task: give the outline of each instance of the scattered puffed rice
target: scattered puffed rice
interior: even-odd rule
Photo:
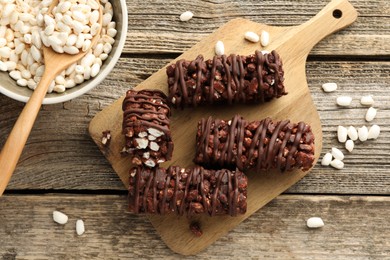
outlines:
[[[324,224],[323,220],[319,217],[312,217],[308,219],[306,225],[307,223],[307,227],[312,228],[320,228],[324,226]]]
[[[337,84],[335,83],[324,83],[322,86],[323,90],[326,92],[332,92],[336,90],[337,90]]]
[[[265,47],[269,44],[270,37],[268,32],[266,31],[262,31],[260,39],[261,43],[262,46]]]
[[[355,127],[351,126],[350,126],[347,131],[348,132],[348,136],[352,141],[356,141],[358,138],[358,133]]]
[[[327,166],[331,164],[330,163],[332,160],[332,154],[330,153],[326,153],[323,157],[321,163],[323,166]]]
[[[76,233],[80,236],[85,232],[85,228],[83,220],[80,219],[76,221]]]
[[[367,110],[366,116],[365,117],[366,121],[370,122],[371,121],[375,118],[377,111],[375,108],[371,107]]]
[[[373,105],[374,103],[373,97],[370,95],[366,96],[362,96],[360,102],[362,105],[369,106]]]
[[[245,33],[245,39],[252,42],[257,43],[259,40],[259,35],[253,32],[248,31],[248,32]]]
[[[59,211],[53,211],[53,220],[59,224],[66,224],[68,221],[68,216],[63,213]]]
[[[362,128],[358,128],[358,137],[361,142],[362,140],[362,142],[367,140],[368,138],[368,128],[365,126],[360,127]]]
[[[187,12],[183,12],[180,16],[180,20],[184,22],[185,21],[189,21],[191,18],[192,20],[192,18],[194,14],[190,11],[185,11]]]
[[[337,159],[335,159],[331,161],[330,165],[335,168],[338,169],[342,169],[344,168],[344,164],[341,160]]]
[[[372,125],[369,130],[368,133],[368,139],[377,139],[379,137],[380,131],[380,127],[377,125]]]
[[[348,132],[347,128],[346,128],[342,126],[338,126],[337,135],[338,133],[338,141],[341,142],[345,142],[347,139]]]
[[[222,41],[218,41],[215,46],[215,51],[216,55],[223,55],[225,51],[224,45]]]
[[[339,160],[343,160],[344,159],[344,155],[341,150],[337,149],[339,148],[332,147],[331,152],[334,158]]]
[[[347,140],[345,144],[345,148],[350,152],[352,152],[354,148],[354,141],[352,140]]]
[[[348,96],[341,96],[337,98],[336,103],[340,106],[349,106],[351,104],[352,100],[352,98]]]

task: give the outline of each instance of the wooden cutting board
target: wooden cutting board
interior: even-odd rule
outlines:
[[[312,100],[306,80],[305,67],[306,59],[313,46],[326,36],[353,23],[357,17],[357,12],[347,0],[335,0],[330,3],[312,19],[300,26],[288,27],[273,27],[243,19],[237,19],[230,21],[177,58],[190,60],[195,59],[198,54],[203,54],[206,59],[213,57],[215,43],[219,40],[224,42],[226,55],[232,53],[246,55],[254,53],[256,49],[266,50],[270,51],[275,49],[280,55],[284,65],[285,77],[285,85],[288,95],[261,105],[207,106],[199,108],[187,108],[183,110],[174,110],[171,119],[171,129],[175,147],[172,160],[161,165],[167,168],[170,164],[185,167],[193,165],[192,161],[195,151],[195,134],[198,120],[209,115],[225,119],[230,119],[236,114],[240,114],[249,120],[259,120],[269,116],[276,120],[289,119],[293,122],[305,121],[312,126],[315,137],[315,156],[317,161],[320,155],[322,146],[322,133],[320,119],[315,106]],[[168,216],[149,216],[150,220],[165,243],[175,252],[186,255],[195,254],[204,249],[281,193],[294,184],[308,173],[298,170],[282,174],[276,172],[248,173],[249,182],[248,191],[248,209],[246,214],[238,217],[222,216],[213,217],[201,216],[191,219],[186,217]],[[92,137],[111,164],[127,188],[129,169],[133,166],[128,157],[123,157],[119,154],[124,145],[124,139],[121,134],[122,116],[121,106],[123,97],[96,115],[90,124],[89,130]],[[164,92],[168,93],[167,78],[164,67],[136,87],[136,89],[160,89]],[[243,38],[246,31],[252,31],[261,34],[262,30],[268,31],[270,35],[270,43],[266,48],[262,48],[259,43],[250,43]],[[195,220],[199,222],[204,234],[200,237],[196,237],[189,229],[189,224]],[[101,144],[102,132],[106,130],[110,130],[112,134],[112,139],[109,147],[105,147]]]

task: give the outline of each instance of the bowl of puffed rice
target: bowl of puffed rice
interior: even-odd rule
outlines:
[[[86,55],[80,60],[70,66],[56,77],[50,85],[43,104],[51,104],[64,102],[77,97],[97,86],[113,69],[121,54],[126,40],[128,22],[126,0],[75,0],[71,1],[65,0],[60,0],[57,6],[49,13],[49,6],[53,0],[45,0],[41,1],[31,0],[20,1],[14,0],[0,1],[0,9],[2,13],[0,20],[0,93],[18,101],[27,102],[33,91],[37,86],[45,70],[43,55],[43,46],[51,47],[55,52],[62,53],[75,54],[83,51],[87,51]],[[100,39],[91,47],[91,39],[100,31]],[[99,3],[102,11],[102,24],[98,23],[99,15]]]

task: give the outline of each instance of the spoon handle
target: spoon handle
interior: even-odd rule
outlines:
[[[8,137],[4,146],[0,154],[0,196],[2,195],[14,171],[24,147],[35,121],[48,88],[55,75],[52,71],[46,69],[37,87],[33,92],[29,100],[23,109],[12,130]]]

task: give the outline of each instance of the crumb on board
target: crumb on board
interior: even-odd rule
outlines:
[[[111,135],[110,130],[105,130],[107,131],[103,131],[102,134],[102,139],[101,141],[104,146],[108,146],[110,142],[111,138]]]
[[[200,224],[199,222],[192,222],[190,225],[190,229],[193,234],[198,237],[202,236],[203,232],[201,229]]]

